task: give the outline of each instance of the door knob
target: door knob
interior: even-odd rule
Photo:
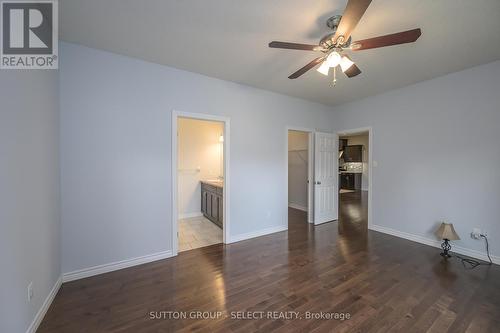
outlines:
[[[322,183],[319,181],[317,181],[316,184],[319,185]]]

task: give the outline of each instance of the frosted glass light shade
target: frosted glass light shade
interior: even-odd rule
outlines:
[[[342,56],[340,63],[340,66],[342,70],[342,72],[346,72],[354,63],[354,62],[350,60],[347,56]]]
[[[317,70],[320,73],[326,76],[329,74],[329,68],[330,68],[326,61],[325,60]]]
[[[329,54],[326,60],[326,63],[327,61],[329,67],[335,67],[339,64],[341,60],[341,56],[337,52],[333,52]]]

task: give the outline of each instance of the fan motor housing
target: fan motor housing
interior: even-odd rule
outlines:
[[[343,15],[335,15],[331,17],[326,21],[326,23],[327,27],[335,31],[337,28],[341,20],[342,16]]]
[[[326,49],[329,49],[336,46],[333,42],[333,38],[340,22],[342,17],[342,15],[333,15],[335,16],[330,17],[326,22],[327,27],[334,31],[333,32],[325,36],[320,40],[319,45]],[[346,48],[350,46],[351,41],[351,37],[349,37],[349,39],[344,43],[338,46],[342,48]]]

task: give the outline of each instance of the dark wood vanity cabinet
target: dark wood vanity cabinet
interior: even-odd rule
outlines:
[[[223,188],[221,187],[202,182],[201,185],[201,209],[204,216],[215,224],[221,228],[223,227]]]

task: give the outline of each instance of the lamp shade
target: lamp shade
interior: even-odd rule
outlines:
[[[443,222],[436,231],[435,233],[437,237],[441,239],[456,240],[460,240],[460,238],[456,232],[453,226],[453,224],[449,223],[445,223]]]

